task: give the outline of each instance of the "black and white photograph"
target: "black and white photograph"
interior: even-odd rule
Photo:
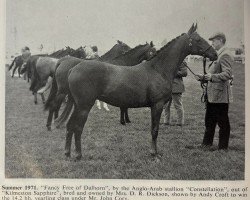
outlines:
[[[247,52],[246,20],[249,4],[248,0],[63,0],[1,0],[3,23],[1,32],[3,50],[1,54],[3,99],[1,112],[2,118],[1,138],[2,142],[1,155],[3,163],[1,170],[1,181],[3,200],[10,200],[9,190],[19,195],[14,179],[19,184],[28,184],[31,180],[32,186],[23,186],[20,190],[32,189],[50,191],[49,186],[38,184],[55,180],[59,185],[83,180],[114,185],[112,189],[92,186],[84,186],[81,195],[71,188],[68,194],[65,184],[61,188],[65,193],[47,194],[46,200],[59,196],[61,200],[69,200],[72,195],[76,198],[102,200],[156,199],[187,198],[206,199],[247,198],[248,191],[247,160],[247,111],[247,78],[246,74]],[[197,187],[205,187],[208,197],[188,187],[180,187],[172,181],[184,182],[189,181]],[[129,192],[119,186],[118,197],[108,192],[114,191],[115,185],[124,181],[125,186],[132,181],[134,186],[128,186]],[[32,200],[31,196],[24,197],[20,194],[18,200]],[[35,197],[41,197],[42,193],[34,193]],[[158,189],[149,186],[160,185]],[[91,189],[98,192],[92,194]],[[137,189],[134,183],[139,184]]]

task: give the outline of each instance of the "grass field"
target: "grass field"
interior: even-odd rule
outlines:
[[[136,109],[129,109],[129,113],[132,123],[125,126],[119,125],[119,108],[110,106],[110,112],[99,111],[96,106],[92,109],[82,135],[82,149],[83,157],[81,161],[77,162],[64,159],[65,129],[54,129],[49,133],[46,128],[47,113],[43,111],[43,106],[40,98],[37,106],[33,102],[33,97],[28,89],[28,85],[24,80],[16,78],[11,79],[6,71],[6,109],[5,156],[5,172],[6,178],[65,178],[112,179],[147,179],[170,180],[243,180],[245,168],[245,105],[244,64],[235,64],[233,69],[235,78],[233,91],[234,95],[234,101],[230,106],[230,116],[231,128],[230,147],[228,152],[220,151],[209,151],[187,148],[201,143],[204,132],[204,120],[205,106],[200,101],[202,91],[199,84],[190,73],[185,80],[186,90],[183,98],[184,104],[186,125],[182,130],[181,127],[160,125],[158,140],[158,147],[163,159],[159,162],[155,162],[149,154],[149,150],[151,138],[150,131],[150,110],[146,108]],[[202,72],[201,63],[195,64],[190,63],[191,68],[197,72]],[[218,145],[218,132],[216,132],[214,146]]]

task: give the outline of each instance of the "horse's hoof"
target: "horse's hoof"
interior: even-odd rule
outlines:
[[[125,125],[127,124],[123,121],[119,122],[123,125]]]
[[[36,104],[37,104],[37,102],[33,102]]]
[[[71,156],[70,157],[70,152],[65,152],[65,156],[66,158],[70,158]]]
[[[151,153],[152,158],[154,162],[159,163],[157,162],[161,162],[162,158],[162,155],[157,153]]]
[[[79,155],[75,157],[74,161],[76,162],[81,160],[82,156],[83,155]]]
[[[49,126],[47,126],[47,130],[50,131],[51,131],[51,127]]]
[[[126,120],[126,123],[131,123],[131,121],[130,120]]]
[[[156,157],[158,154],[157,150],[151,149],[150,151],[150,155],[154,157]]]
[[[162,158],[159,156],[155,156],[154,158],[154,162],[158,163],[161,162]]]

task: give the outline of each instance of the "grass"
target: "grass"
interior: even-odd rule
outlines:
[[[16,78],[11,79],[6,72],[6,101],[5,164],[5,172],[6,178],[74,178],[97,179],[147,179],[170,180],[244,180],[245,164],[245,121],[244,64],[234,64],[234,101],[230,106],[229,112],[231,127],[230,147],[228,152],[218,151],[213,152],[196,149],[191,149],[187,147],[201,143],[204,132],[204,122],[205,106],[200,101],[202,91],[198,83],[190,73],[185,80],[186,91],[183,97],[186,124],[184,128],[173,126],[165,126],[161,123],[158,139],[158,148],[162,157],[161,161],[157,162],[150,156],[149,151],[151,138],[150,131],[150,110],[146,108],[134,109],[129,109],[129,113],[132,123],[125,126],[119,125],[119,108],[110,106],[110,112],[101,111],[94,107],[91,111],[82,136],[82,149],[83,157],[80,162],[64,159],[65,129],[53,129],[51,133],[46,130],[47,113],[43,111],[43,106],[40,99],[37,106],[33,102],[33,97],[28,89],[28,85],[24,80]],[[194,71],[202,73],[201,63],[189,63]],[[214,145],[218,145],[218,131],[215,136]]]

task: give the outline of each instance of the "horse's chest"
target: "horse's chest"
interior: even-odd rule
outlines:
[[[156,102],[167,99],[171,96],[172,90],[172,83],[169,81],[168,81],[161,79],[156,79],[156,80],[151,82],[149,89],[149,95],[148,93],[149,101],[152,102]]]

